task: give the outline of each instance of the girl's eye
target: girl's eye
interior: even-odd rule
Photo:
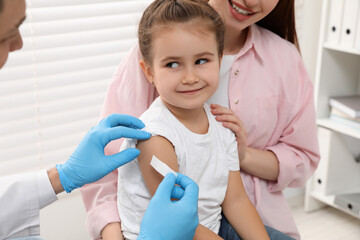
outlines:
[[[203,64],[208,62],[208,60],[206,59],[199,59],[197,60],[196,60],[195,64]]]
[[[166,67],[171,68],[175,68],[179,67],[179,64],[176,62],[169,62],[171,63],[167,63],[166,66]]]

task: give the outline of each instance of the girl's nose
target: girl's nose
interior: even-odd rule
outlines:
[[[198,82],[199,80],[198,76],[196,75],[192,69],[190,70],[188,70],[186,75],[184,77],[182,81],[183,84],[193,84]]]

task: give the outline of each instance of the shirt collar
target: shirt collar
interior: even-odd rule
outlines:
[[[255,24],[254,24],[249,27],[247,38],[244,45],[238,54],[238,57],[243,55],[247,52],[253,49],[258,57],[262,60],[263,52],[263,48],[261,40],[261,36],[260,27]]]

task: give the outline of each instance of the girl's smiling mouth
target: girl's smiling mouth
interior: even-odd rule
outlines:
[[[188,94],[191,95],[196,93],[202,90],[204,88],[202,87],[200,88],[189,90],[183,90],[177,92],[184,94]]]

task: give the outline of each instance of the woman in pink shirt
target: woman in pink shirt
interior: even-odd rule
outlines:
[[[240,163],[242,177],[247,193],[265,224],[298,239],[300,236],[282,191],[287,187],[303,187],[316,168],[320,159],[317,139],[313,95],[313,87],[299,53],[294,18],[294,0],[210,0],[209,4],[217,10],[224,19],[226,25],[224,58],[221,67],[221,79],[218,90],[210,100],[210,103],[218,103],[212,105],[212,113],[227,127],[234,131],[241,147],[241,139],[247,138],[245,156]],[[138,46],[134,46],[120,64],[109,87],[101,114],[101,119],[112,113],[130,114],[137,117],[141,115],[158,95],[152,85],[148,83],[138,63],[141,57]],[[108,229],[113,234],[115,229],[121,234],[116,198],[117,192],[117,170],[99,181],[86,186],[81,191],[87,212],[87,226],[91,235],[95,239],[101,238],[111,239],[115,236],[107,236]],[[121,141],[114,141],[107,146],[106,154],[114,154],[120,150]]]

